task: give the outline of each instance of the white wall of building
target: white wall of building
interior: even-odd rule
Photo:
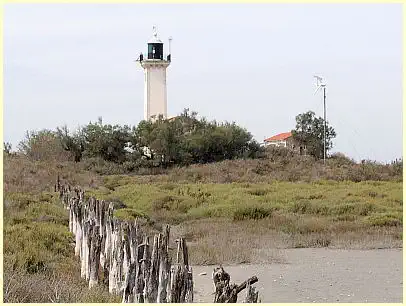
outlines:
[[[287,147],[287,141],[285,140],[277,140],[279,141],[275,141],[265,142],[265,146],[274,145],[272,146],[283,147]]]

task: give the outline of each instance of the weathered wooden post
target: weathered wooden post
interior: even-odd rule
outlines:
[[[109,271],[109,267],[111,262],[112,244],[112,234],[114,225],[113,224],[113,208],[111,202],[108,207],[108,209],[106,213],[105,224],[105,228],[104,257],[101,258],[101,262],[102,268],[103,266],[105,270]]]
[[[122,249],[121,244],[121,227],[117,219],[113,218],[112,244],[110,261],[109,282],[109,292],[111,293],[118,294],[120,289],[119,285],[122,268],[120,267],[121,263],[121,253]]]
[[[58,173],[57,178],[57,180],[55,186],[54,185],[54,190],[55,192],[59,192],[61,189],[60,181],[60,177]]]
[[[132,225],[127,222],[126,221],[123,225],[123,249],[124,247],[123,270],[124,274],[126,274],[132,261],[131,256],[132,256],[131,251],[131,227]]]
[[[167,303],[167,297],[168,289],[167,291],[169,277],[170,277],[171,270],[169,258],[169,236],[170,232],[169,225],[167,225],[164,230],[164,234],[160,236],[161,242],[160,242],[158,251],[159,253],[159,267],[158,284],[157,303]]]
[[[130,263],[128,271],[125,277],[123,293],[123,298],[122,302],[125,303],[133,303],[136,301],[135,294],[135,283],[136,277],[135,272],[135,263]]]
[[[90,227],[89,221],[88,221],[84,219],[82,221],[82,229],[81,258],[81,277],[85,279],[86,279],[88,274],[86,271],[88,267],[87,263],[88,261],[87,259],[89,255],[88,250],[88,245],[87,240],[88,242],[88,237],[89,225]]]
[[[215,294],[214,303],[236,303],[238,294],[243,290],[248,287],[249,290],[250,285],[258,281],[258,277],[254,276],[245,281],[239,285],[234,284],[230,285],[230,276],[221,266],[213,270],[213,279],[216,290]],[[250,295],[250,299],[254,299],[254,294],[252,294],[252,298]]]
[[[150,259],[150,248],[149,237],[145,235],[143,245],[143,255],[141,263],[142,283],[143,287],[142,294],[142,299],[144,303],[146,301],[147,291],[147,287],[149,274],[150,262],[149,257]]]
[[[99,274],[98,276],[100,262],[101,240],[102,237],[99,234],[99,226],[95,225],[93,225],[90,232],[90,240],[89,238],[90,246],[90,257],[89,255],[90,264],[89,262],[90,267],[90,271],[89,288],[91,288],[96,285],[98,284]]]
[[[72,209],[73,203],[73,199],[69,199],[68,207],[67,208],[69,212],[69,222],[68,224],[69,232],[73,233],[73,222],[74,224],[73,217],[73,213]]]
[[[83,236],[82,229],[83,220],[82,207],[81,202],[77,202],[73,207],[73,212],[75,216],[76,222],[75,247],[75,255],[78,256],[82,257],[81,247],[82,241],[82,234]]]
[[[188,303],[193,303],[194,298],[193,291],[194,286],[193,279],[193,272],[192,267],[189,267],[188,271],[187,269],[186,286],[186,291],[185,302]]]
[[[80,201],[78,197],[71,202],[69,209],[70,215],[72,219],[72,224],[71,233],[72,231],[73,235],[76,235],[77,225],[76,225],[78,221],[77,219],[77,215],[75,213],[75,206],[76,206],[80,205]]]
[[[157,299],[158,291],[158,285],[159,263],[159,256],[158,252],[159,246],[160,234],[154,236],[153,247],[152,249],[150,265],[149,274],[146,286],[146,299],[147,303],[155,303]]]
[[[257,303],[258,301],[258,290],[257,292],[254,286],[253,288],[249,282],[247,285],[247,292],[245,300],[245,303]]]

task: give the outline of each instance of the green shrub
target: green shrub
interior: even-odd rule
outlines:
[[[142,218],[148,220],[150,220],[150,218],[146,213],[135,209],[127,208],[122,208],[124,209],[115,210],[113,215],[119,219],[126,220],[134,220],[138,218]]]
[[[379,214],[375,214],[368,217],[367,216],[366,222],[371,225],[374,226],[382,226],[380,227],[387,226],[401,226],[403,223],[403,218],[402,214],[385,213],[381,213]]]
[[[258,220],[263,219],[269,217],[272,213],[272,209],[267,209],[263,207],[245,207],[243,208],[238,208],[238,209],[234,211],[233,218],[234,221],[247,220],[245,219]]]
[[[153,200],[152,205],[152,210],[155,211],[165,210],[168,211],[173,211],[181,213],[186,213],[189,209],[197,206],[196,201],[192,199],[170,195],[166,195]]]
[[[64,161],[73,160],[73,155],[69,152],[65,150],[61,141],[56,132],[46,129],[42,129],[44,130],[36,131],[26,132],[25,138],[19,144],[19,152],[23,154],[32,160],[41,161]]]
[[[309,213],[309,212],[311,209],[311,205],[310,201],[306,200],[300,200],[296,202],[295,202],[291,208],[291,212],[296,213],[304,214]]]
[[[268,192],[269,191],[265,189],[261,189],[258,188],[254,189],[248,190],[248,193],[252,195],[259,196],[263,196],[267,194]]]
[[[327,161],[328,161],[328,165],[336,166],[337,167],[350,166],[356,164],[356,162],[352,159],[346,156],[342,153],[334,153],[332,154],[331,154]]]
[[[35,273],[47,270],[60,261],[72,255],[72,249],[70,244],[73,240],[71,234],[67,232],[65,225],[60,225],[52,224],[47,222],[43,223],[34,223],[16,224],[6,227],[4,233],[4,251],[5,255],[14,255],[14,266],[20,266],[24,267],[28,273]]]
[[[20,193],[16,192],[18,193],[7,193],[5,196],[5,202],[6,200],[8,206],[12,206],[17,209],[22,210],[29,206],[30,204],[34,203],[38,203],[39,201],[38,195],[27,193]]]
[[[115,175],[127,173],[127,172],[123,164],[116,163],[111,161],[107,161],[105,160],[100,157],[88,157],[82,159],[81,164],[84,169],[90,171],[92,171],[100,175]]]
[[[107,188],[114,191],[115,188],[117,187],[124,186],[129,184],[133,181],[131,177],[123,175],[108,175],[110,176],[105,176],[103,179],[103,186]]]
[[[164,196],[154,200],[152,203],[152,209],[155,210],[172,210],[174,203],[178,203],[181,202],[181,199],[177,197],[168,195],[167,195],[165,196]]]
[[[356,210],[358,214],[358,215],[363,216],[368,216],[370,213],[375,211],[376,210],[376,206],[374,204],[370,203],[360,203],[358,204],[357,205]]]
[[[332,215],[343,215],[354,214],[354,213],[356,210],[356,205],[351,203],[344,203],[333,207],[330,210]]]
[[[170,183],[165,183],[167,184],[162,184],[160,187],[164,190],[169,190],[169,191],[173,190],[177,188],[176,184]]]
[[[323,199],[324,197],[324,195],[322,194],[313,194],[309,196],[308,199],[310,200],[319,199]]]

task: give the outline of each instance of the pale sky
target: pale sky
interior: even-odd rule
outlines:
[[[4,140],[12,143],[14,148],[28,130],[52,129],[65,124],[72,129],[101,117],[105,123],[137,125],[143,118],[143,72],[139,64],[134,62],[140,52],[146,52],[146,44],[152,33],[152,26],[156,25],[167,54],[168,37],[172,36],[172,62],[167,72],[168,100],[168,115],[177,115],[186,107],[210,119],[234,121],[252,133],[257,141],[295,128],[295,115],[310,110],[315,111],[317,116],[323,116],[322,93],[314,95],[315,86],[313,74],[322,74],[327,84],[327,119],[337,132],[333,152],[342,152],[357,160],[370,159],[384,162],[402,157],[402,8],[400,4],[141,4],[5,4],[4,12]]]

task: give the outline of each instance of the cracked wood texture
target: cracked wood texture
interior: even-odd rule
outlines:
[[[193,276],[192,269],[189,265],[188,250],[184,238],[177,239],[177,252],[176,261],[173,265],[169,254],[169,246],[170,228],[167,224],[160,233],[155,235],[152,239],[143,233],[141,228],[137,221],[131,222],[119,220],[113,216],[114,210],[113,203],[91,197],[86,200],[84,192],[81,188],[63,184],[58,176],[53,190],[58,193],[64,206],[69,212],[69,230],[74,235],[75,243],[75,255],[80,258],[81,276],[89,282],[89,288],[101,284],[108,287],[110,293],[122,296],[122,303],[186,303],[193,303]]]
[[[247,291],[244,303],[258,303],[258,293],[255,288],[250,285],[257,283],[258,279],[255,275],[239,285],[235,284],[230,284],[230,275],[226,272],[222,266],[214,268],[212,276],[215,288],[215,292],[214,303],[237,303],[238,294],[243,290],[247,288]]]

